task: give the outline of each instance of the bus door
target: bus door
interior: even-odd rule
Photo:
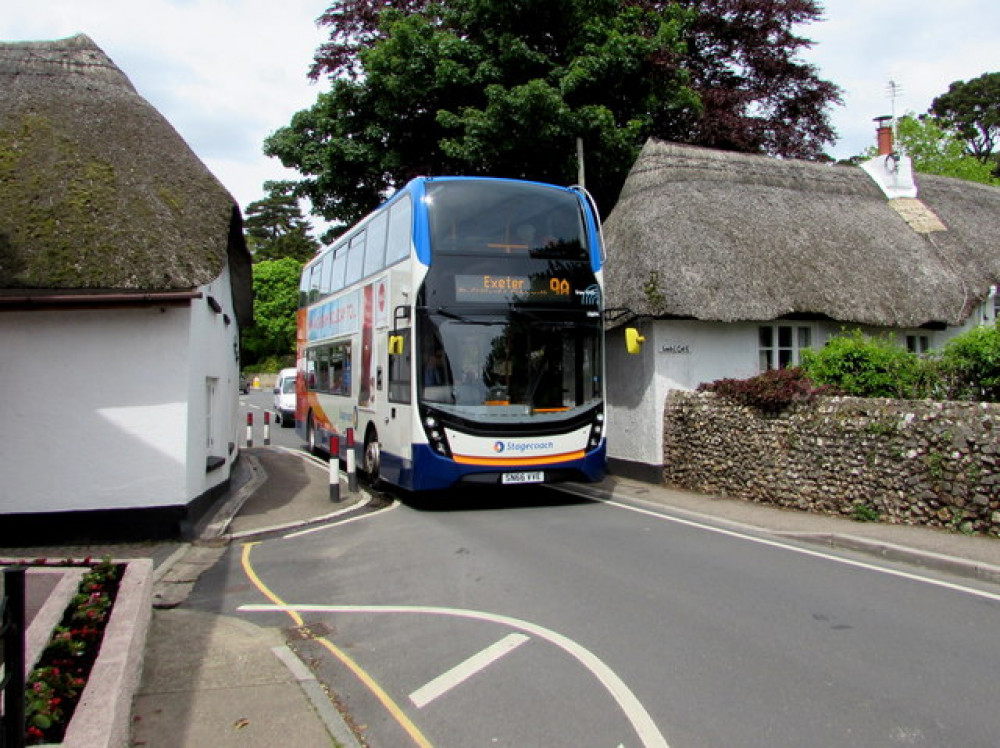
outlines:
[[[387,481],[399,484],[403,479],[402,471],[411,469],[412,413],[412,363],[413,351],[411,330],[408,326],[386,331],[384,346],[387,353],[386,380],[386,394],[384,405],[377,408],[381,416],[377,423],[382,449],[382,473]]]

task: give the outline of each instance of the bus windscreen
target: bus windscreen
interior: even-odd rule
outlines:
[[[455,180],[427,184],[427,200],[432,250],[433,254],[516,254],[538,259],[584,261],[588,259],[585,227],[578,197],[571,192],[539,184],[496,181]]]

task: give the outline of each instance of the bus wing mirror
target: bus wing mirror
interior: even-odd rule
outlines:
[[[400,335],[391,335],[389,338],[389,354],[397,356],[399,355],[403,355],[404,351],[404,337]]]
[[[642,345],[645,341],[645,337],[639,334],[638,329],[630,327],[625,330],[627,353],[635,355],[641,353]]]

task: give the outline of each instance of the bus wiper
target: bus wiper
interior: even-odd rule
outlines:
[[[522,317],[534,322],[538,322],[553,328],[570,328],[578,326],[579,322],[575,319],[578,315],[574,314],[572,319],[554,317],[551,310],[542,310],[546,313],[542,314],[534,311],[522,307],[513,309],[512,318]]]
[[[450,311],[443,307],[437,307],[433,313],[467,324],[474,325],[493,326],[498,323],[498,319],[479,320],[464,316]]]

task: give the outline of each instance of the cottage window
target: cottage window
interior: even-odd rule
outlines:
[[[812,347],[812,328],[805,326],[777,325],[759,326],[759,368],[761,372],[779,368],[784,368],[799,365],[800,351]]]
[[[929,335],[906,335],[906,346],[908,351],[919,355],[927,352],[930,348]]]

